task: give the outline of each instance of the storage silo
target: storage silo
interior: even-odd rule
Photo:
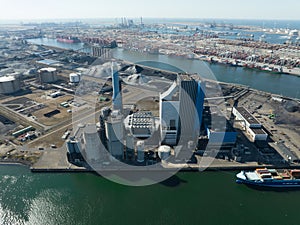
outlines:
[[[57,81],[58,79],[57,74],[57,72],[56,68],[53,68],[49,67],[47,68],[43,68],[38,71],[38,78],[40,83],[53,83]]]
[[[140,163],[144,162],[144,150],[145,152],[144,147],[144,141],[138,141],[136,145],[137,153],[137,162],[141,162]]]
[[[76,73],[70,73],[69,78],[70,82],[73,83],[79,83],[80,81],[80,74]]]
[[[171,150],[170,146],[164,145],[163,145],[159,147],[158,151],[158,155],[161,160],[166,160],[170,157],[171,151]]]
[[[96,126],[92,124],[89,124],[85,126],[83,133],[84,144],[83,147],[85,151],[86,157],[89,163],[92,162],[97,161],[101,159],[100,149],[101,145],[100,138],[97,132]]]
[[[134,154],[134,137],[130,134],[129,133],[126,137],[126,158],[129,159],[133,158]]]
[[[4,76],[0,77],[0,93],[3,94],[10,94],[19,91],[21,88],[20,79],[18,77],[11,75],[7,75],[9,76]]]
[[[124,154],[124,150],[123,141],[124,137],[123,124],[123,118],[119,111],[113,111],[110,116],[109,116],[105,122],[105,127],[107,142],[108,149],[111,155],[118,159],[119,159],[123,158]]]

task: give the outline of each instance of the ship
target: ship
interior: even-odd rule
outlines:
[[[260,187],[271,188],[300,188],[300,170],[298,169],[282,169],[280,170],[263,168],[261,169],[257,169],[253,171],[242,171],[236,175],[236,182],[242,184],[243,184]]]
[[[58,36],[57,39],[58,42],[69,43],[79,43],[81,42],[79,38],[70,36]]]

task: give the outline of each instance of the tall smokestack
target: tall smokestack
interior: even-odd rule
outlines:
[[[113,89],[112,104],[113,110],[121,110],[122,112],[122,97],[120,87],[119,76],[116,63],[114,62],[113,61],[111,66],[112,78],[112,83]]]

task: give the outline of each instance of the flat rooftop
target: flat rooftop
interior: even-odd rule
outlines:
[[[201,80],[199,75],[195,74],[180,74],[178,75],[181,80],[184,81],[191,81],[196,80],[194,81],[199,81]]]
[[[46,59],[42,60],[36,62],[42,64],[46,65],[50,65],[59,63],[60,62],[55,60],[49,59]]]
[[[251,128],[254,133],[257,134],[268,134],[263,130],[265,129],[259,128]]]
[[[260,124],[254,116],[252,116],[248,110],[243,107],[236,107],[236,109],[244,118],[249,124]]]
[[[203,121],[206,127],[212,132],[235,132],[234,128],[233,128],[229,122],[220,110],[215,106],[204,106],[203,115]]]

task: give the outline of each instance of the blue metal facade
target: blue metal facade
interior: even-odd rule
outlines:
[[[233,131],[226,131],[216,132],[212,131],[208,128],[207,127],[207,132],[209,140],[210,143],[215,144],[219,144],[221,143],[225,145],[226,144],[234,144],[236,141],[237,137],[237,133]]]
[[[122,110],[122,98],[120,90],[120,86],[119,77],[118,71],[114,69],[114,65],[113,63],[111,68],[112,72],[112,84],[113,88],[112,105],[114,110]]]
[[[198,113],[199,123],[199,128],[201,127],[203,112],[204,101],[205,95],[205,83],[203,83],[200,81],[198,81],[197,93],[196,104],[196,108]]]

